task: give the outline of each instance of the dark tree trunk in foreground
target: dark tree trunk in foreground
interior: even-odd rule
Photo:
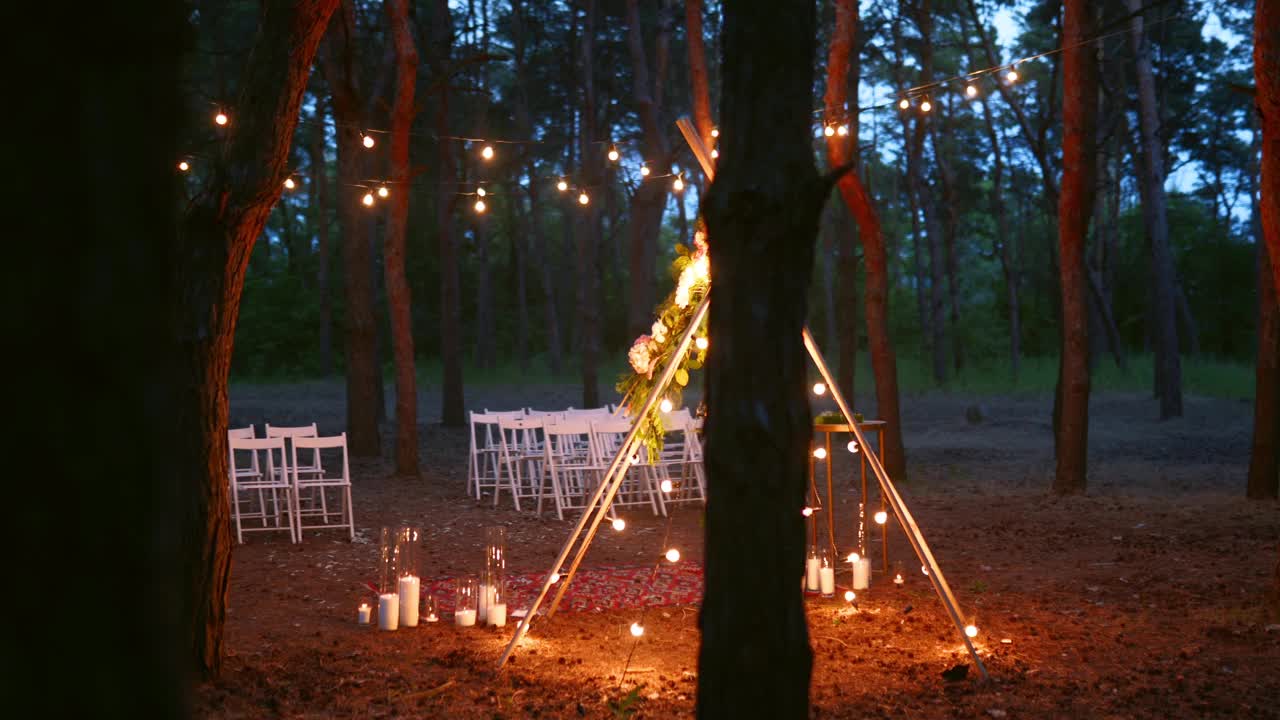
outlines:
[[[1181,370],[1178,339],[1174,265],[1170,247],[1163,167],[1163,144],[1158,135],[1160,128],[1159,109],[1150,55],[1150,45],[1145,35],[1140,0],[1126,0],[1126,7],[1133,16],[1131,20],[1131,42],[1135,55],[1142,154],[1142,167],[1137,177],[1141,191],[1145,231],[1151,246],[1154,308],[1150,316],[1154,324],[1156,393],[1160,400],[1160,419],[1182,416]]]
[[[177,140],[190,98],[179,92],[191,29],[181,2],[76,5],[71,22],[65,5],[41,4],[22,9],[29,26],[7,38],[5,50],[26,59],[58,54],[38,72],[14,72],[8,81],[9,107],[24,106],[23,114],[49,141],[9,143],[5,163],[25,176],[8,191],[10,237],[38,237],[40,241],[11,244],[4,299],[13,309],[0,322],[7,348],[25,348],[9,357],[15,380],[6,384],[5,400],[15,421],[6,431],[9,473],[32,478],[6,510],[7,606],[12,619],[5,627],[4,708],[9,717],[173,719],[191,717],[184,690],[191,672],[190,602],[209,606],[200,589],[225,599],[225,588],[188,574],[202,559],[207,525],[225,542],[225,515],[207,524],[207,510],[225,507],[225,451],[213,448],[225,430],[201,408],[225,402],[225,387],[206,382],[206,364],[187,333],[180,346],[169,310],[186,290],[173,276],[219,264],[226,250],[222,234],[202,255],[176,254],[180,185],[191,180],[174,167],[187,150]],[[70,213],[67,194],[47,191],[65,184],[69,168],[84,184]],[[71,577],[91,594],[54,591]],[[211,168],[195,157],[191,174],[201,178]],[[211,109],[193,134],[211,134]],[[212,564],[225,576],[227,553]],[[196,666],[205,664],[203,650],[196,646]],[[227,106],[233,122],[240,120],[236,106]],[[221,279],[225,264],[208,273]]]
[[[1276,259],[1268,257],[1267,249],[1263,246],[1258,248],[1260,256],[1258,289],[1259,315],[1258,325],[1254,420],[1247,489],[1249,499],[1276,499],[1280,490],[1280,298],[1273,283],[1272,269]]]
[[[852,172],[842,176],[838,182],[839,193],[857,222],[866,268],[864,299],[869,347],[874,375],[878,414],[886,422],[885,447],[880,449],[885,468],[894,479],[905,479],[906,467],[901,425],[896,357],[890,335],[888,307],[889,287],[887,252],[879,216],[870,196],[858,175]],[[827,64],[826,111],[829,118],[835,113],[842,113],[848,98],[847,76],[858,23],[856,0],[838,0],[836,23]],[[855,161],[851,144],[856,144],[856,134],[851,132],[847,140],[836,135],[827,140],[828,163],[836,168]]]
[[[384,242],[384,270],[392,332],[395,372],[395,408],[396,430],[395,458],[397,475],[418,478],[419,474],[417,419],[416,366],[410,309],[411,295],[405,272],[405,253],[410,194],[410,132],[416,110],[414,105],[418,58],[409,17],[408,0],[387,0],[386,5],[395,53],[396,74],[394,99],[391,110],[390,163],[392,186]]]
[[[461,284],[453,217],[454,201],[453,196],[443,195],[435,199],[440,273],[440,335],[442,370],[442,424],[446,426],[463,426],[465,422],[461,328]],[[458,177],[449,121],[449,103],[451,98],[453,33],[448,0],[437,0],[432,6],[431,36],[429,57],[436,83],[436,109],[435,128],[437,136],[439,175],[445,182],[452,182]]]
[[[573,230],[577,253],[579,322],[578,337],[580,347],[583,408],[591,408],[599,406],[598,370],[600,305],[600,272],[598,258],[600,242],[599,208],[604,198],[600,163],[604,155],[596,141],[596,106],[593,51],[597,20],[596,0],[586,0],[584,21],[579,51],[582,91],[579,136],[579,154],[582,170],[582,183],[590,201],[584,206],[576,203]]]
[[[355,16],[350,2],[344,1],[326,36],[322,68],[331,91],[336,125],[338,161],[338,183],[337,204],[342,237],[345,305],[343,309],[345,333],[347,434],[351,455],[373,458],[381,454],[377,420],[383,404],[377,359],[373,285],[374,269],[368,212],[361,202],[363,185],[367,185],[364,171],[366,150],[360,141],[365,122],[360,90]]]
[[[700,620],[698,715],[702,718],[807,718],[811,656],[799,582],[804,562],[803,507],[811,426],[806,380],[810,362],[801,339],[821,208],[830,186],[818,179],[813,160],[809,125],[816,14],[813,4],[798,5],[781,14],[769,0],[744,0],[726,5],[723,36],[724,93],[720,116],[723,133],[717,174],[704,203],[713,258],[710,325],[712,348],[707,364],[708,419],[706,460],[710,484],[706,520],[706,581]]]
[[[1091,0],[1064,0],[1063,53],[1063,168],[1058,216],[1062,313],[1061,348],[1057,394],[1060,399],[1058,421],[1055,425],[1056,473],[1052,489],[1059,494],[1083,493],[1086,488],[1088,417],[1090,384],[1086,288],[1084,253],[1094,194],[1096,95],[1097,78],[1093,43],[1081,44],[1089,35],[1094,9]]]
[[[1262,133],[1260,206],[1263,238],[1271,260],[1272,280],[1273,285],[1280,294],[1280,38],[1276,30],[1280,25],[1280,0],[1257,0],[1255,11],[1254,52],[1254,68],[1256,87],[1256,109],[1261,118]]]
[[[1261,117],[1262,135],[1261,186],[1259,196],[1261,223],[1259,282],[1259,321],[1255,400],[1255,419],[1247,496],[1257,499],[1275,499],[1280,488],[1280,359],[1280,46],[1277,42],[1275,29],[1280,21],[1280,3],[1275,0],[1259,0],[1256,7],[1254,49],[1257,111]],[[1272,612],[1280,617],[1280,564],[1278,564],[1272,599]]]

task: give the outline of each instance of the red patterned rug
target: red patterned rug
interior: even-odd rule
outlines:
[[[697,604],[701,599],[703,583],[703,568],[699,564],[683,561],[675,565],[661,565],[654,576],[654,566],[617,566],[581,567],[565,594],[559,610],[575,612]],[[508,606],[516,610],[529,608],[541,587],[546,573],[510,574],[505,578],[509,597]],[[442,613],[451,613],[454,607],[455,577],[444,577],[425,582],[423,590],[434,594],[437,606]]]

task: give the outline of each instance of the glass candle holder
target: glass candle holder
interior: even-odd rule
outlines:
[[[834,597],[835,591],[835,573],[834,562],[829,549],[825,546],[820,549],[819,556],[819,581],[821,595],[825,598],[830,598]]]
[[[399,610],[397,533],[390,528],[381,528],[379,545],[378,622],[380,629],[390,631],[397,630],[399,623]]]
[[[474,626],[477,620],[478,604],[478,592],[479,586],[477,580],[474,576],[459,577],[456,582],[455,599],[455,611],[454,616],[456,625],[464,627]]]
[[[817,592],[820,588],[820,575],[821,561],[816,544],[810,544],[806,561],[806,590],[810,592]]]
[[[493,602],[494,589],[505,583],[505,562],[506,528],[499,525],[485,528],[485,552],[484,563],[480,580],[480,590],[478,610],[479,614],[478,619],[482,622],[488,622],[488,611]]]
[[[421,586],[419,568],[421,529],[414,527],[401,527],[396,532],[396,553],[397,561],[396,572],[400,614],[400,624],[406,627],[417,627],[419,619],[419,602]]]
[[[904,588],[905,578],[904,567],[902,561],[895,561],[893,564],[893,581],[895,588],[900,589]]]
[[[487,625],[500,628],[505,626],[508,612],[508,597],[504,578],[499,578],[496,583],[490,586],[490,600],[487,613]]]
[[[423,622],[432,623],[438,622],[439,617],[439,613],[434,594],[428,591],[424,594],[421,611]]]

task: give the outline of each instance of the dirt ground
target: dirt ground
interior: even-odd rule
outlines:
[[[1095,395],[1091,407],[1089,496],[1059,499],[1047,494],[1053,470],[1048,397],[972,398],[939,394],[903,398],[910,478],[900,487],[960,602],[981,629],[976,642],[993,682],[943,680],[942,671],[970,660],[924,576],[908,571],[905,589],[895,590],[879,571],[880,544],[871,544],[877,571],[855,610],[839,600],[807,600],[814,660],[812,717],[1135,718],[1280,717],[1280,625],[1267,625],[1260,608],[1280,538],[1280,506],[1243,500],[1252,408],[1249,401],[1189,397],[1183,419],[1160,423],[1153,402],[1135,395]],[[697,607],[650,609],[627,676],[620,679],[631,640],[626,630],[638,612],[564,613],[538,624],[501,674],[494,666],[511,630],[456,629],[449,621],[386,633],[355,624],[355,606],[368,595],[360,584],[373,578],[379,527],[420,524],[426,533],[425,577],[477,572],[482,553],[482,527],[508,526],[509,572],[546,571],[572,523],[478,504],[465,495],[466,431],[440,428],[438,395],[422,394],[424,480],[393,479],[386,460],[354,462],[356,543],[335,532],[315,533],[293,546],[283,537],[256,535],[234,551],[224,677],[197,691],[197,716],[213,718],[438,717],[444,718],[625,717],[615,706],[632,692],[632,718],[692,717],[696,691]],[[322,434],[343,430],[343,384],[334,382],[232,388],[232,425],[319,423]],[[625,533],[602,532],[585,562],[589,565],[651,562],[660,547],[663,520],[632,510]],[[469,409],[558,408],[581,403],[575,386],[489,386],[467,390]],[[851,546],[856,498],[848,456],[837,453],[839,545]],[[699,511],[684,507],[674,516],[672,541],[690,562],[702,559]],[[891,562],[918,569],[904,535],[895,527],[889,536]],[[966,420],[966,410],[977,405],[982,422]]]

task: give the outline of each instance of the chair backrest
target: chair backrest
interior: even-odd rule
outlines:
[[[314,461],[318,471],[313,477],[317,480],[333,479],[327,477],[327,473],[320,468],[320,450],[325,449],[339,449],[341,453],[341,459],[342,479],[349,480],[349,474],[347,440],[345,432],[335,436],[297,436],[292,438],[292,452],[291,463],[296,479],[304,482],[301,477],[303,473],[298,461],[298,454],[300,450],[312,450],[315,459]]]
[[[228,429],[228,438],[249,439],[256,438],[254,425],[251,425],[243,428],[232,428]]]
[[[269,438],[294,438],[311,437],[313,438],[318,436],[317,426],[315,422],[306,426],[296,426],[292,427],[266,425],[266,436]]]
[[[547,455],[561,457],[572,455],[579,455],[584,451],[588,450],[590,442],[591,428],[589,421],[578,419],[565,419],[556,423],[546,425],[544,429],[546,442],[545,447]]]
[[[295,437],[293,441],[294,447],[298,449],[305,449],[312,448],[316,449],[335,448],[341,448],[346,450],[347,444],[345,432],[335,436],[316,437],[308,436],[303,436]]]
[[[590,422],[593,451],[598,462],[604,463],[610,461],[621,445],[626,435],[632,427],[632,422],[627,419],[611,417],[602,419],[595,419]]]
[[[234,437],[229,439],[230,473],[233,482],[236,482],[236,474],[239,469],[236,456],[237,451],[246,451],[252,453],[252,468],[256,469],[258,465],[258,452],[264,453],[266,460],[266,472],[263,477],[269,479],[275,477],[275,467],[286,468],[285,443],[284,438],[240,438]]]
[[[586,409],[570,409],[564,412],[565,417],[569,419],[592,418],[606,419],[612,416],[610,410],[606,407]]]
[[[490,411],[485,409],[484,414],[496,420],[506,419],[510,420],[521,419],[527,415],[524,410],[506,411]]]
[[[681,429],[691,421],[692,417],[688,408],[680,408],[661,415],[665,426],[669,431]]]

